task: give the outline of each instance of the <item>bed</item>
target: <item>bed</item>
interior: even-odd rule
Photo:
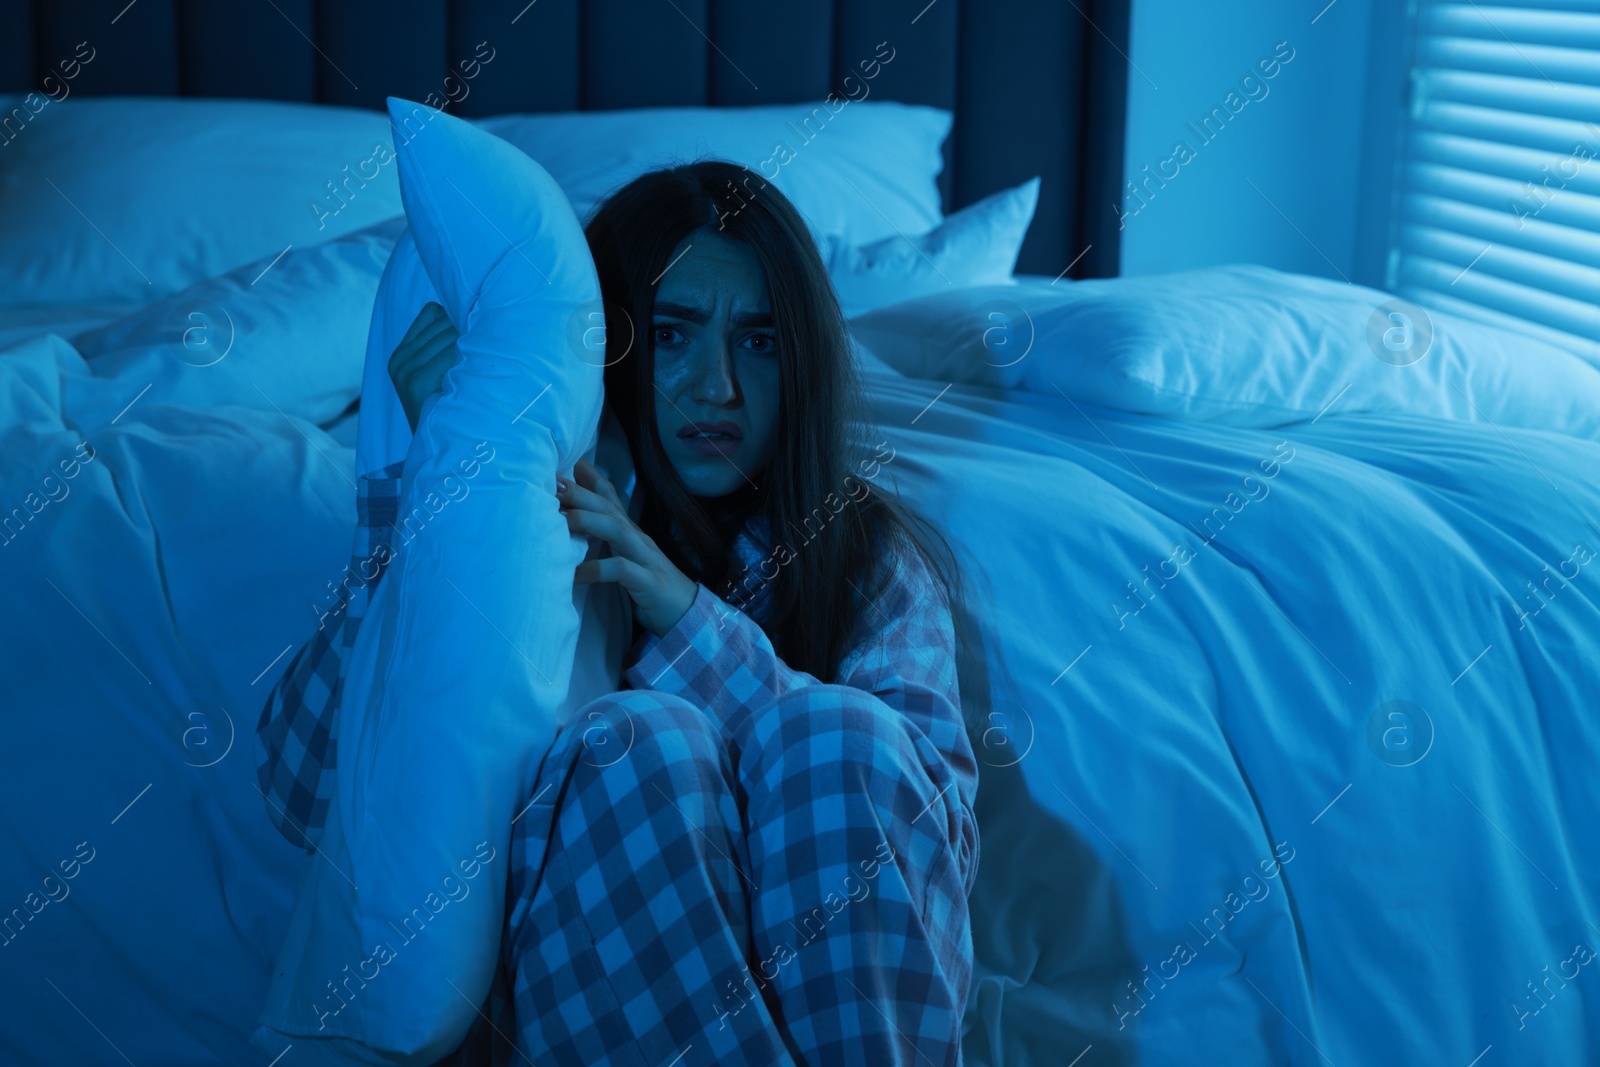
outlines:
[[[286,841],[268,822],[249,750],[263,698],[349,558],[364,352],[380,276],[405,227],[392,177],[372,151],[388,134],[382,95],[437,95],[551,166],[578,208],[615,182],[618,170],[585,168],[599,143],[665,152],[691,134],[735,153],[775,127],[737,128],[736,110],[774,100],[820,100],[836,73],[877,57],[883,93],[851,104],[869,143],[899,131],[912,140],[889,161],[843,143],[806,185],[804,153],[784,177],[820,219],[835,196],[821,174],[883,182],[872,210],[898,220],[874,233],[869,211],[820,226],[897,489],[951,539],[971,578],[962,684],[979,756],[982,862],[971,902],[976,960],[962,1047],[969,1065],[1585,1062],[1600,1057],[1593,962],[1599,942],[1600,599],[1592,591],[1600,533],[1600,367],[1545,343],[1342,284],[1244,266],[1121,280],[1092,193],[1121,178],[1085,161],[1110,143],[1096,77],[1115,67],[1113,8],[1050,14],[1061,33],[1028,38],[1055,61],[1014,67],[1069,135],[1006,151],[1005,100],[968,74],[993,60],[1001,38],[969,5],[793,9],[758,27],[730,4],[628,16],[614,5],[415,4],[420,28],[371,30],[359,4],[235,12],[146,4],[17,6],[33,48],[1,60],[13,81],[0,164],[0,574],[15,609],[0,616],[7,671],[0,988],[8,1006],[0,1059],[18,1063],[272,1063],[251,1041],[300,887],[319,860]],[[770,33],[796,42],[746,84],[736,59]],[[241,33],[261,42],[240,59],[206,46]],[[540,58],[551,78],[491,77]],[[699,109],[672,117],[629,113],[644,105]]]

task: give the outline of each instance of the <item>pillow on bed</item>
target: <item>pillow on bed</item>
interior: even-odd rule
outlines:
[[[1037,205],[1041,179],[1036,177],[1013,188],[996,193],[954,213],[934,228],[915,237],[897,234],[862,245],[849,245],[836,238],[826,238],[821,250],[844,314],[850,317],[881,306],[956,287],[1009,282]]]
[[[834,106],[820,102],[761,107],[684,107],[628,109],[594,112],[506,115],[477,120],[477,125],[517,145],[540,162],[561,185],[584,223],[604,197],[650,168],[707,156],[740,162],[774,183],[807,219],[816,237],[836,236],[853,245],[902,232],[921,235],[943,219],[937,180],[943,166],[942,145],[952,126],[952,113],[945,109],[892,102],[847,102]]]
[[[79,303],[48,305],[0,306],[0,351],[19,342],[50,333],[69,340],[81,332],[112,322],[140,309],[142,303],[122,301],[88,301]]]
[[[1253,427],[1274,427],[1313,420],[1323,413],[1397,412],[1561,431],[1588,437],[1600,435],[1600,371],[1572,353],[1534,337],[1406,303],[1383,291],[1255,266],[1229,266],[1162,275],[1051,284],[1041,279],[926,296],[869,312],[852,321],[852,330],[883,362],[913,377],[1019,389],[1127,411]]]
[[[0,175],[0,228],[7,252],[0,260],[0,306],[128,301],[147,304],[201,280],[284,250],[325,241],[401,213],[385,115],[361,109],[257,101],[108,97],[51,102],[25,122],[6,145]],[[11,115],[18,98],[0,98],[0,114]]]
[[[292,1039],[297,1062],[431,1063],[461,1042],[489,991],[503,930],[511,822],[530,794],[537,763],[550,744],[572,672],[579,627],[571,573],[587,551],[587,540],[569,533],[554,496],[555,478],[594,445],[602,403],[602,365],[569,349],[569,330],[584,308],[599,305],[599,283],[579,223],[556,181],[530,157],[464,121],[442,115],[398,152],[402,194],[417,252],[439,301],[460,331],[457,362],[424,410],[407,455],[394,551],[352,648],[338,721],[339,775],[320,846],[328,863],[313,863],[300,893],[253,1043],[270,1057]],[[348,966],[368,979],[341,999],[327,988]],[[422,907],[427,937],[397,927]],[[398,128],[411,104],[390,97],[390,117]]]
[[[339,416],[359,394],[371,305],[380,276],[406,220],[400,216],[326,243],[263,258],[234,271],[205,280],[105,325],[75,334],[71,340],[96,377],[149,386],[138,401],[207,408],[228,403],[260,408],[325,425]],[[77,405],[76,416],[108,422],[135,398],[124,389],[102,391]]]

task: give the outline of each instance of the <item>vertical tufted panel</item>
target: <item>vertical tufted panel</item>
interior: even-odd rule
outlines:
[[[465,86],[467,93],[451,111],[469,117],[520,112],[570,111],[579,109],[580,5],[576,0],[476,0],[451,4],[451,64],[459,73],[461,60],[474,56],[480,43],[486,44],[493,57]]]
[[[1078,140],[1083,158],[1076,177],[1071,200],[1081,219],[1081,239],[1094,248],[1074,272],[1073,277],[1107,277],[1119,274],[1121,222],[1112,207],[1122,199],[1131,0],[1097,0],[1089,9],[1093,25],[1082,33],[1087,44],[1082,65],[1085,74],[1077,94],[1084,127]]]
[[[957,26],[960,3],[956,0],[937,0],[929,6],[928,0],[839,0],[834,72],[834,85],[841,85],[846,76],[860,77],[874,69],[861,64],[879,62],[876,77],[864,82],[865,100],[890,100],[933,106],[955,111],[957,100]],[[947,213],[956,208],[953,166],[961,131],[954,127],[944,146],[944,169],[939,179],[942,202]]]
[[[138,0],[129,7],[128,0],[46,0],[35,4],[36,31],[34,64],[36,77],[41,77],[63,60],[72,57],[81,41],[94,50],[92,62],[84,66],[71,86],[73,94],[112,94],[177,95],[183,91],[178,57],[175,0]]]
[[[53,63],[36,75],[33,66],[34,36],[34,23],[33,4],[28,0],[0,0],[0,27],[4,27],[4,32],[0,32],[0,92],[26,92],[36,87],[39,79],[55,70]]]
[[[833,79],[832,58],[834,31],[834,6],[831,0],[711,0],[711,35],[726,58],[714,54],[709,71],[709,93],[706,103],[717,106],[759,106],[801,100],[820,100],[838,89]]]
[[[309,33],[323,53],[317,66],[318,98],[322,102],[382,109],[389,94],[424,102],[431,93],[444,100],[443,80],[452,61],[447,55],[448,31],[447,4],[438,0],[316,0],[316,33]]]
[[[969,203],[1040,174],[1041,194],[1034,221],[1022,253],[1019,270],[1054,275],[1063,270],[1083,246],[1075,196],[1063,195],[1076,188],[1083,161],[1082,66],[1059,62],[1060,53],[1081,55],[1085,33],[1094,33],[1070,5],[1040,5],[1027,0],[986,0],[981,4],[968,2],[961,7],[962,54],[957,74],[959,115],[1026,115],[1025,122],[963,122],[955,139],[956,203]]]
[[[251,0],[245,3],[222,0],[179,0],[178,54],[184,95],[273,99],[307,102],[317,101],[317,64],[322,62],[305,36],[314,30],[313,0]]]
[[[656,106],[703,106],[707,101],[708,63],[714,55],[704,34],[707,24],[708,0],[676,0],[642,4],[632,0],[588,0],[583,4],[581,93],[580,106],[589,110]]]

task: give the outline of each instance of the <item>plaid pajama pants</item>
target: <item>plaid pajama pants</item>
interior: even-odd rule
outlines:
[[[507,921],[498,985],[512,987],[516,1049],[503,1026],[492,1037],[494,1063],[625,1065],[632,1067],[780,1065],[959,1065],[962,1016],[971,976],[972,947],[965,884],[947,810],[971,819],[964,806],[938,803],[955,785],[945,759],[894,710],[868,692],[830,683],[797,688],[761,705],[735,708],[720,720],[675,694],[629,689],[591,701],[561,731],[541,764],[533,797],[514,825]]]

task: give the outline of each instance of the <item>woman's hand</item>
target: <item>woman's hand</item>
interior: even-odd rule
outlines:
[[[660,551],[655,542],[633,523],[612,484],[600,469],[580,458],[574,468],[577,484],[559,478],[557,495],[571,531],[606,541],[612,554],[608,557],[580,562],[575,571],[575,584],[618,581],[632,598],[641,625],[661,638],[687,613],[698,592],[698,585],[686,576]]]
[[[459,335],[440,304],[430,301],[422,308],[388,362],[388,370],[412,430],[416,430],[423,405],[431,396],[440,391],[444,374],[457,360],[456,343]]]

